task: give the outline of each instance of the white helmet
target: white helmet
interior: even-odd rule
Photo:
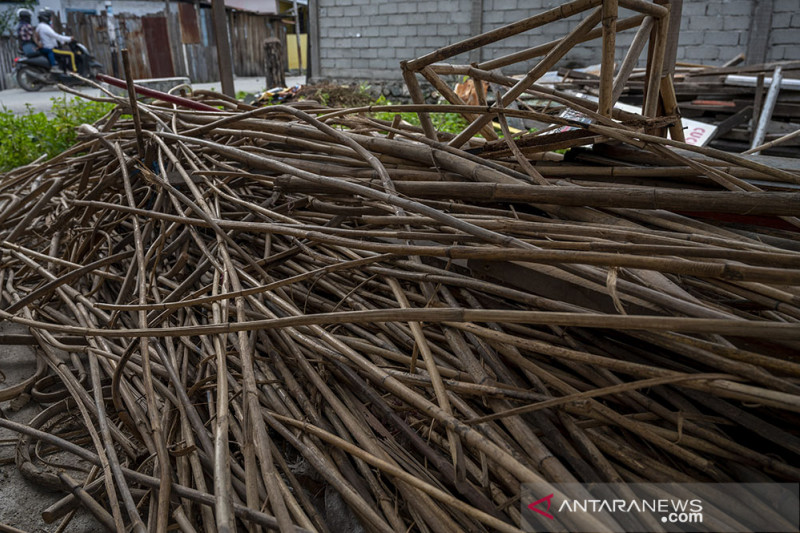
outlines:
[[[25,19],[29,22],[30,22],[33,16],[33,15],[32,11],[26,8],[21,8],[16,11],[16,13],[17,19],[21,20]]]

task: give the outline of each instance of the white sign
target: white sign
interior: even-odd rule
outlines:
[[[681,121],[684,129],[685,143],[697,146],[705,146],[711,139],[718,126],[704,123],[699,121],[683,118]],[[592,123],[591,119],[571,109],[567,109],[559,115],[560,117],[587,123]],[[642,110],[641,107],[621,103],[617,103],[614,107],[620,110],[641,115]],[[577,93],[574,95],[588,101],[597,102],[597,97],[581,93]],[[564,126],[554,131],[567,131],[574,128]]]

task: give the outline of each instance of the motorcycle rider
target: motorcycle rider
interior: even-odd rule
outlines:
[[[67,57],[70,61],[72,71],[77,71],[74,53],[70,51],[57,49],[57,46],[72,41],[72,37],[59,34],[53,30],[50,24],[54,12],[48,8],[43,8],[38,15],[39,23],[35,30],[35,35],[39,42],[41,52],[46,55],[52,67],[56,66],[55,54]]]
[[[35,30],[31,23],[33,14],[29,9],[23,8],[19,8],[16,13],[19,22],[16,28],[15,34],[17,38],[19,47],[23,54],[27,57],[32,57],[38,53],[38,48],[34,40],[34,36]]]

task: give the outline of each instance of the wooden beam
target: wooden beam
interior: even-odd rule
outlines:
[[[742,214],[771,216],[792,215],[800,211],[800,192],[711,191],[688,189],[675,189],[652,187],[593,187],[529,185],[465,182],[394,181],[397,192],[417,198],[461,200],[480,203],[511,202],[568,206],[585,206],[599,208],[620,208]],[[316,194],[337,194],[337,188],[308,182],[296,177],[278,177],[275,184],[283,191]],[[547,175],[547,171],[542,168],[542,174]]]
[[[483,20],[484,0],[472,0],[471,5],[470,32],[471,35],[478,35],[483,33]],[[479,63],[482,59],[482,47],[476,47],[469,51],[469,59],[470,63]]]
[[[668,128],[671,138],[678,141],[685,142],[685,138],[683,128],[679,107],[677,100],[673,83],[673,79],[672,75],[666,75],[661,79],[660,90],[661,105],[664,115],[672,115],[676,116],[675,123]]]
[[[643,21],[636,34],[613,82],[613,88],[612,101],[616,102],[622,93],[629,78],[638,61],[651,33],[654,21],[653,17],[646,17]]]
[[[752,64],[765,63],[768,49],[768,43],[772,25],[773,0],[755,0],[753,6],[746,56],[746,64]]]
[[[714,132],[709,140],[710,141],[723,136],[741,124],[749,120],[753,117],[753,106],[748,106],[743,108],[733,115],[732,115],[717,125],[717,128]]]
[[[574,0],[536,15],[461,41],[434,51],[407,62],[407,70],[415,72],[426,66],[444,60],[462,53],[468,52],[474,48],[486,45],[521,33],[593,8],[601,4],[603,0]]]
[[[295,30],[296,42],[298,65],[298,75],[302,75],[303,69],[303,62],[301,40],[300,18],[300,14],[298,4],[296,0],[293,1],[294,16]],[[306,69],[306,76],[308,72]]]
[[[231,97],[235,97],[235,91],[233,79],[233,63],[230,44],[224,0],[212,0],[212,8],[214,24],[214,29],[218,54],[218,60],[220,79],[222,87],[222,93]]]
[[[537,46],[502,56],[481,63],[477,66],[483,70],[490,70],[500,68],[534,58],[543,56],[560,43],[560,39],[537,45]],[[652,17],[648,19],[644,14],[638,14],[618,21],[616,25],[618,32],[634,28],[640,27],[645,19],[652,21]],[[585,42],[599,38],[602,34],[602,28],[596,28],[585,35],[580,42]]]
[[[669,22],[667,32],[667,38],[664,62],[662,69],[662,75],[672,77],[674,73],[680,34],[680,27],[682,16],[682,8],[683,0],[667,0],[663,2],[669,6]]]
[[[617,27],[616,26],[617,20],[618,4],[617,0],[604,0],[602,6],[602,62],[600,78],[600,84],[598,112],[605,116],[611,116],[614,103],[612,94],[613,88],[615,61],[615,47]]]
[[[660,99],[661,75],[663,68],[667,42],[667,36],[669,20],[664,18],[655,20],[655,25],[652,31],[650,55],[648,53],[647,72],[647,79],[644,104],[643,109],[643,116],[651,118],[657,116]]]
[[[319,44],[320,40],[319,27],[319,0],[309,0],[308,9],[309,30],[307,50],[308,56],[307,76],[308,78],[307,83],[314,79],[318,79],[321,75],[320,51]]]

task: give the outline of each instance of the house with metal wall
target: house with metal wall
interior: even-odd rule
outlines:
[[[195,0],[99,0],[41,0],[33,6],[35,10],[46,6],[57,12],[56,29],[73,35],[88,46],[110,73],[113,68],[111,35],[115,35],[117,48],[128,48],[132,62],[133,74],[137,79],[178,76],[187,77],[196,83],[219,80],[216,43],[213,27],[210,2]],[[283,41],[287,64],[297,63],[294,8],[295,2],[280,0],[225,0],[234,74],[238,76],[262,76],[265,71],[264,41],[276,37]],[[4,42],[0,42],[0,69],[6,63],[10,66],[17,45],[7,35]],[[299,6],[301,27],[305,27],[307,0],[297,1]],[[15,10],[19,5],[7,4],[6,10]],[[110,24],[114,26],[114,32],[109,32]],[[306,41],[301,34],[301,43]]]

